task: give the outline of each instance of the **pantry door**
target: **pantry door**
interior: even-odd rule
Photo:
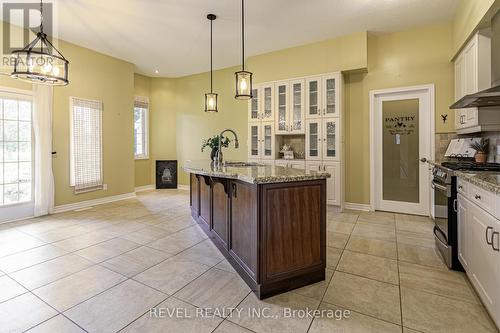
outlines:
[[[371,201],[372,209],[386,211],[429,216],[430,209],[430,174],[427,160],[434,155],[434,85],[374,91],[370,92],[371,156]]]
[[[32,125],[32,95],[30,91],[7,91],[0,89],[0,222],[10,221],[30,217],[34,215],[34,205],[33,190],[34,186],[33,167],[34,145]]]

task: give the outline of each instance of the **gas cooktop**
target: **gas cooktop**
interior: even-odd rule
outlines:
[[[490,163],[480,164],[470,161],[456,161],[454,162],[442,162],[441,165],[446,168],[453,170],[470,171],[496,171],[500,172],[500,164],[498,163]]]

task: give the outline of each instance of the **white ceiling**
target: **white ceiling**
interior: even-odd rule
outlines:
[[[137,72],[153,76],[176,77],[202,72],[209,70],[209,22],[205,15],[212,12],[219,17],[214,22],[214,68],[221,68],[239,64],[241,59],[240,0],[57,0],[58,33],[60,38],[133,63]],[[391,32],[450,19],[454,13],[458,0],[246,0],[246,40],[247,56],[254,55],[365,30],[382,33]]]

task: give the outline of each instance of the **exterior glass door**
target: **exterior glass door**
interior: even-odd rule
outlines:
[[[12,220],[32,216],[33,212],[33,151],[32,126],[32,105],[31,96],[27,96],[17,97],[13,94],[0,95],[0,221]]]

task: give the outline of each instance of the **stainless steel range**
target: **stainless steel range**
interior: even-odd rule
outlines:
[[[431,185],[434,193],[433,211],[434,227],[434,232],[436,247],[439,251],[448,267],[455,270],[464,270],[458,260],[457,207],[457,178],[454,171],[476,172],[487,171],[496,171],[500,172],[500,164],[493,163],[479,164],[469,161],[457,161],[455,162],[444,162],[440,165],[435,165],[433,169],[433,177]]]

